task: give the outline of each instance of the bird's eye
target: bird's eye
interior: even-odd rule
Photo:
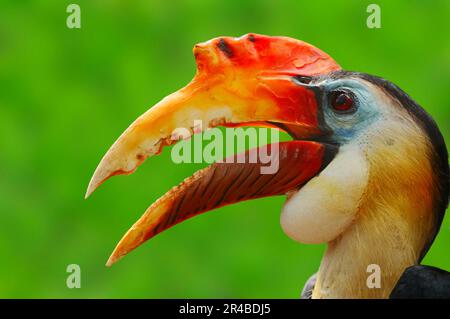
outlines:
[[[339,90],[335,91],[333,91],[330,96],[330,103],[333,109],[337,112],[345,113],[349,113],[354,111],[356,110],[355,105],[355,98],[353,94],[347,91]]]

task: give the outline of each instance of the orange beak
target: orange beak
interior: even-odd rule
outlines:
[[[181,138],[177,133],[181,129],[187,129],[191,134],[198,133],[198,129],[193,127],[194,121],[202,121],[203,129],[219,126],[246,126],[251,125],[280,128],[295,127],[296,137],[307,138],[321,133],[320,111],[313,91],[292,81],[294,76],[316,76],[339,70],[338,64],[322,51],[304,42],[285,37],[273,37],[250,34],[239,38],[221,37],[194,46],[194,53],[198,67],[195,77],[187,86],[165,98],[138,118],[117,140],[102,159],[89,184],[86,197],[111,176],[131,173],[147,158],[160,152],[163,147],[174,143]],[[283,194],[304,184],[327,164],[330,147],[318,143],[302,141],[279,143],[279,172],[263,177],[257,177],[255,171],[262,163],[215,164],[197,173],[156,201],[123,238],[108,261],[109,265],[156,234],[185,219],[217,207],[253,198]],[[255,183],[262,183],[258,189],[252,188]],[[248,172],[248,179],[239,181]],[[236,187],[248,183],[247,187]],[[249,195],[249,188],[254,190]],[[251,155],[252,150],[245,155]]]

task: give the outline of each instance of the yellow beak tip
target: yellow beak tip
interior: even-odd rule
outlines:
[[[105,265],[107,266],[105,267],[111,267],[117,260],[111,256],[108,260]]]

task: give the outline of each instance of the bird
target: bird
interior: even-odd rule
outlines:
[[[301,244],[327,244],[318,270],[305,285],[301,297],[318,299],[363,298],[450,298],[450,272],[420,264],[439,231],[449,200],[449,169],[447,148],[441,132],[432,117],[398,86],[383,78],[360,72],[345,70],[325,52],[306,42],[285,36],[271,36],[252,33],[237,37],[218,37],[194,46],[193,51],[197,66],[196,74],[188,85],[166,97],[139,117],[128,127],[103,156],[89,183],[86,198],[105,181],[112,176],[132,173],[149,157],[159,154],[164,147],[177,143],[180,138],[176,133],[181,128],[188,132],[186,138],[213,127],[265,127],[288,133],[292,140],[266,145],[272,160],[277,161],[278,170],[269,174],[263,173],[264,162],[252,160],[262,146],[241,153],[245,161],[236,161],[237,155],[230,156],[230,160],[218,161],[198,171],[170,190],[151,205],[120,240],[107,262],[108,267],[157,234],[196,215],[242,201],[277,195],[286,196],[286,201],[281,209],[280,222],[284,234]],[[375,285],[369,283],[369,267],[375,267],[379,280]],[[192,124],[199,119],[204,125],[200,129]]]

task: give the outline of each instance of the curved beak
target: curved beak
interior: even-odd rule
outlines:
[[[215,126],[255,126],[275,127],[280,129],[295,128],[295,138],[306,139],[319,135],[323,132],[320,112],[314,91],[292,80],[297,76],[315,76],[341,69],[336,62],[323,52],[307,43],[289,38],[250,34],[239,38],[221,37],[196,45],[193,49],[197,64],[197,72],[193,80],[185,87],[165,98],[138,118],[119,138],[110,148],[99,164],[89,184],[86,197],[111,176],[132,173],[146,158],[159,153],[164,146],[173,144],[181,138],[187,138],[185,131],[190,135]],[[110,258],[108,266],[153,236],[179,222],[200,213],[225,205],[244,200],[286,193],[302,185],[319,172],[321,168],[329,162],[330,154],[335,154],[333,147],[306,141],[291,141],[270,146],[272,153],[278,152],[279,169],[276,173],[266,175],[258,173],[262,162],[246,163],[229,161],[214,164],[198,172],[170,191],[151,206],[122,239]],[[244,154],[246,158],[253,155],[254,149]],[[202,127],[195,127],[194,122],[202,122]]]

